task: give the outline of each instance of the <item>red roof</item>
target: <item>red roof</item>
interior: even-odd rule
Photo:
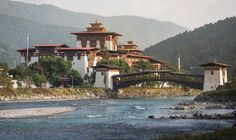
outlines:
[[[102,68],[113,69],[121,69],[121,67],[112,65],[103,64],[99,64],[99,65],[92,67],[96,69],[98,68]]]
[[[122,36],[122,35],[115,32],[88,32],[84,31],[86,32],[75,32],[70,34],[77,35],[91,35],[91,34],[93,35],[96,34],[94,35],[98,34],[102,34],[109,35],[109,34],[117,36]]]
[[[31,46],[36,47],[59,47],[68,48],[70,47],[64,44],[35,44]]]
[[[149,61],[151,61],[151,63],[159,63],[161,64],[168,63],[162,60],[158,60],[153,58]]]
[[[60,51],[87,51],[96,50],[100,50],[98,48],[94,47],[89,47],[83,48],[75,47],[73,48],[61,48],[57,50]]]
[[[132,54],[128,54],[127,58],[128,57],[140,58],[151,59],[151,57],[150,56],[138,55]]]
[[[216,67],[229,67],[231,66],[226,64],[220,63],[211,62],[209,63],[200,65],[200,66],[205,67],[213,67],[211,66]]]
[[[21,49],[16,49],[16,51],[21,52],[26,52],[27,50],[27,48],[19,48]],[[35,51],[35,48],[28,48],[29,51]]]

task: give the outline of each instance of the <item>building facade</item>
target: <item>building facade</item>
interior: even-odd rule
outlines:
[[[76,35],[76,41],[77,39],[76,47],[80,48],[95,47],[102,50],[106,49],[108,50],[112,50],[116,51],[117,49],[117,47],[118,37],[122,35],[115,32],[110,32],[104,27],[103,27],[102,23],[100,23],[96,21],[95,23],[90,23],[91,27],[87,27],[87,30],[82,32],[75,32],[70,34]]]
[[[40,57],[49,56],[56,56],[64,58],[66,61],[70,61],[72,64],[72,68],[80,72],[81,76],[90,75],[95,71],[96,66],[99,61],[103,59],[105,53],[111,58],[122,59],[126,60],[130,67],[136,62],[139,61],[144,61],[153,63],[157,70],[161,68],[163,61],[159,61],[152,58],[148,56],[143,55],[141,50],[140,52],[137,45],[132,42],[134,41],[128,41],[127,44],[118,45],[118,38],[121,34],[114,32],[107,31],[107,29],[100,23],[96,21],[95,23],[90,23],[91,26],[86,28],[87,31],[70,33],[76,36],[76,47],[70,47],[64,44],[38,44],[32,45],[32,47],[27,49],[27,48],[18,49],[17,51],[21,54],[21,63],[25,62],[29,65],[34,64],[32,63],[38,62]],[[105,86],[111,87],[110,82]],[[106,72],[109,78],[110,72]],[[100,84],[96,83],[95,85],[97,86]],[[97,72],[100,73],[99,69]]]

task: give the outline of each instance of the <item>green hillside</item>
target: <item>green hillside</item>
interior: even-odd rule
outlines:
[[[232,17],[224,20],[221,20],[214,24],[208,24],[193,31],[187,32],[182,33],[174,37],[168,39],[148,48],[144,52],[145,54],[153,56],[158,59],[162,59],[168,61],[173,64],[177,64],[177,58],[179,54],[181,55],[182,65],[187,69],[191,69],[195,72],[200,72],[198,65],[210,61],[216,61],[220,62],[227,63],[233,66],[236,66],[236,17]]]
[[[15,66],[16,62],[14,61],[20,58],[19,57],[15,51],[12,45],[8,42],[0,38],[0,61],[3,62],[7,62],[11,67]]]
[[[74,12],[66,10],[54,6],[42,4],[44,5],[25,4],[25,3],[6,0],[0,0],[0,13],[10,16],[15,17],[22,18],[45,24],[55,25],[62,26],[68,26],[72,27],[83,28],[87,27],[89,23],[98,20],[104,23],[104,24],[109,30],[118,32],[122,34],[121,41],[123,42],[132,39],[138,44],[139,44],[141,49],[143,49],[160,41],[168,38],[186,30],[187,29],[170,22],[164,22],[152,19],[148,19],[140,17],[130,16],[106,17],[91,14]]]
[[[43,24],[20,18],[12,17],[0,14],[0,33],[1,31],[0,38],[4,41],[4,45],[0,45],[1,54],[1,58],[0,61],[7,61],[12,67],[14,61],[18,61],[19,55],[15,50],[17,48],[25,48],[26,46],[26,38],[28,33],[30,33],[30,44],[45,43],[49,43],[51,39],[52,44],[53,43],[64,43],[69,45],[70,46],[74,46],[76,43],[75,37],[73,35],[69,34],[74,31],[79,31],[82,29],[71,27],[56,26]],[[10,54],[14,54],[15,55],[10,55]]]
[[[0,14],[0,33],[1,31],[0,37],[14,45],[15,48],[19,48],[26,47],[26,39],[27,33],[30,33],[30,44],[41,43],[49,43],[51,39],[52,43],[64,43],[69,45],[72,46],[76,44],[76,41],[74,36],[70,34],[71,32],[75,31],[79,31],[82,29],[72,27],[68,27],[48,25],[40,23],[35,22],[33,21],[20,18],[17,18]]]

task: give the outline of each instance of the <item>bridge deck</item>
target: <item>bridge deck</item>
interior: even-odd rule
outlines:
[[[144,72],[128,74],[120,75],[116,75],[112,77],[113,79],[113,83],[114,87],[121,87],[121,89],[124,85],[126,87],[130,85],[134,85],[140,83],[148,81],[161,81],[174,82],[185,86],[201,88],[202,90],[204,80],[204,76],[202,75],[183,74],[174,72],[166,71],[156,71],[151,72]]]

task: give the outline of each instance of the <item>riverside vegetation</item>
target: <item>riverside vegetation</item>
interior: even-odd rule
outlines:
[[[106,99],[110,98],[114,99],[125,98],[139,98],[143,97],[144,98],[153,97],[174,96],[183,96],[196,95],[200,92],[196,90],[187,90],[183,88],[176,87],[168,88],[149,88],[129,87],[131,88],[120,89],[117,91],[113,91],[109,89],[99,88],[52,88],[48,89],[40,88],[30,89],[32,88],[12,89],[5,89],[7,88],[0,89],[0,102],[19,101],[30,101],[51,100],[64,100],[85,99]]]
[[[92,88],[94,80],[94,75],[82,77],[78,71],[71,69],[71,62],[65,60],[59,57],[46,57],[38,59],[40,60],[26,68],[26,64],[19,64],[15,69],[9,69],[6,63],[0,63],[0,67],[4,69],[3,73],[0,78],[0,81],[3,88],[0,91],[0,101],[21,101],[55,99],[92,99],[115,98],[128,98],[151,97],[176,96],[191,95],[195,95],[201,91],[175,86],[168,88],[153,88],[161,85],[164,83],[154,82],[146,82],[139,85],[142,87],[132,87],[116,91],[112,91],[108,89],[96,88]],[[117,66],[121,67],[120,72],[121,74],[128,73],[133,73],[148,70],[154,70],[155,68],[150,62],[138,61],[130,68],[128,64],[125,60],[121,59],[110,59],[108,54],[104,52],[104,59],[98,63],[101,64],[108,64]],[[9,72],[13,77],[13,79],[17,79],[18,89],[11,89],[12,86],[11,81],[12,80],[8,75]],[[69,81],[63,84],[63,88],[57,88],[61,86],[60,79],[65,78],[70,79]],[[45,82],[49,82],[53,88],[47,89],[45,87]],[[30,88],[34,84],[37,88]],[[21,81],[25,82],[25,86],[20,82]],[[72,86],[72,77],[73,79],[73,89]]]
[[[24,88],[20,89],[0,89],[0,102],[17,101],[31,101],[50,100],[64,100],[83,99],[98,99],[111,98],[115,96],[114,92],[111,91],[107,89],[97,88],[51,88],[52,89],[37,88],[33,89],[29,88]]]

